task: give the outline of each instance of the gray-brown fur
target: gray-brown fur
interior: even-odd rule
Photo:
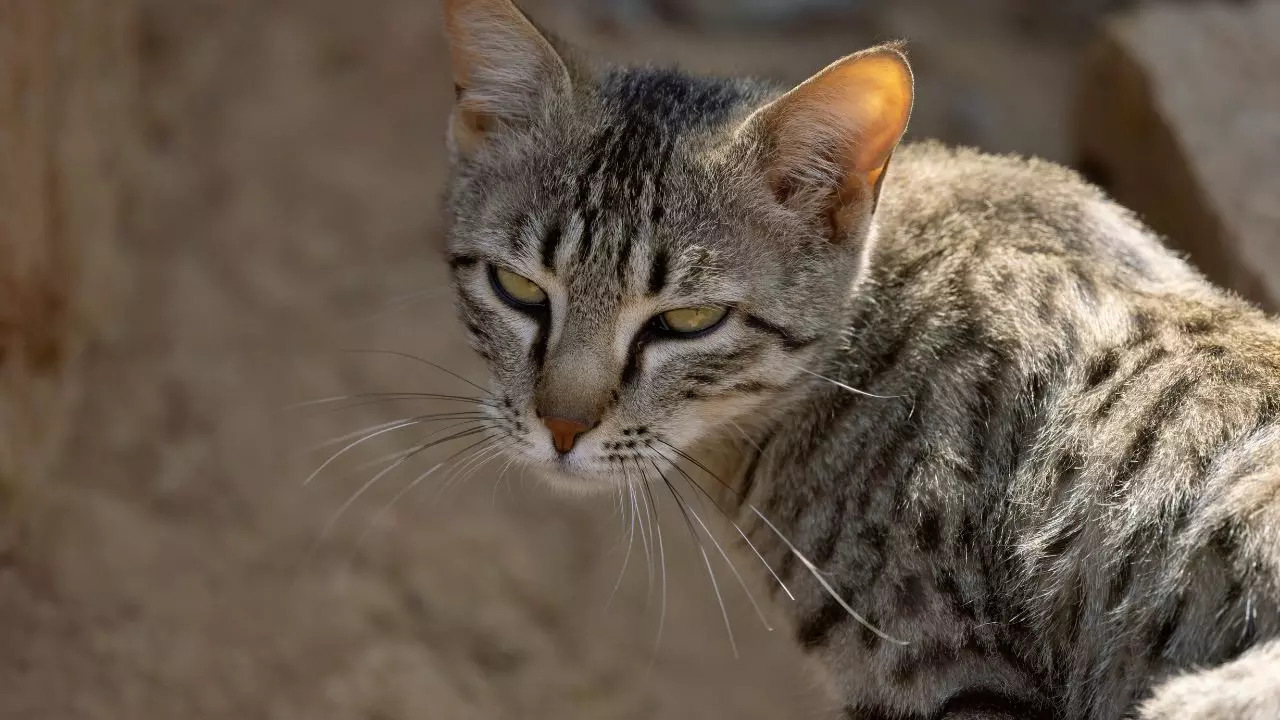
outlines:
[[[879,191],[843,196],[837,222],[779,195],[759,171],[772,152],[763,138],[739,131],[747,117],[781,90],[753,82],[702,80],[662,69],[606,69],[566,61],[572,90],[525,93],[523,108],[488,128],[480,148],[457,154],[450,199],[451,245],[461,315],[494,373],[495,419],[520,454],[562,484],[582,488],[685,481],[676,453],[731,452],[728,493],[700,467],[687,470],[716,493],[793,594],[772,593],[852,718],[1275,718],[1280,712],[1280,325],[1205,282],[1130,216],[1072,173],[1054,165],[921,144],[899,148]],[[656,337],[637,311],[711,302],[733,306],[725,326],[698,341]],[[495,300],[485,273],[492,262],[544,283],[552,302],[546,312],[523,315]],[[595,424],[571,455],[556,458],[539,415],[587,417]],[[764,515],[829,579],[845,602],[900,645],[859,624],[756,514]]]

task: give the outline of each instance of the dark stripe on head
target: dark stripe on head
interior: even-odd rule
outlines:
[[[759,331],[773,335],[779,339],[787,350],[799,350],[815,343],[820,338],[797,338],[784,329],[755,315],[743,314],[743,321],[747,326]]]
[[[665,288],[668,280],[667,276],[669,259],[666,249],[659,248],[654,251],[653,261],[648,280],[648,292],[650,296],[660,294]]]
[[[633,247],[633,239],[629,234],[623,241],[616,260],[616,275],[620,292],[627,293],[627,282],[630,259]]]
[[[665,208],[663,204],[663,198],[665,187],[665,175],[671,159],[674,147],[674,143],[669,140],[665,143],[661,159],[652,181],[652,205],[650,209],[650,218],[651,228],[655,228],[660,225],[665,216]]]
[[[541,245],[541,258],[543,266],[550,271],[555,271],[555,255],[562,237],[562,228],[559,219],[552,219],[544,230]]]

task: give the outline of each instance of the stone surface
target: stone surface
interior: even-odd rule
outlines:
[[[1122,202],[1135,210],[1174,247],[1185,252],[1213,279],[1274,311],[1280,309],[1280,72],[1280,2],[1152,5],[1123,16],[1109,24],[1087,61],[1077,106],[1077,134],[1082,166]]]
[[[111,255],[122,221],[124,176],[132,146],[134,76],[132,31],[133,7],[128,0],[0,0],[0,513],[16,487],[39,480],[56,445],[72,378],[70,370],[85,337],[99,324],[110,295]]]

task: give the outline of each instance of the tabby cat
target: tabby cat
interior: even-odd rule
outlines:
[[[607,67],[584,60],[536,28],[509,0],[443,0],[458,99],[450,127],[449,250],[458,304],[472,344],[491,366],[493,399],[482,407],[515,454],[565,489],[637,492],[665,482],[714,496],[741,530],[738,543],[850,718],[1280,718],[1280,324],[1205,281],[1123,209],[1061,166],[926,144],[899,146],[913,103],[913,76],[900,46],[884,45],[842,58],[788,92],[756,81],[705,79],[665,69]]]

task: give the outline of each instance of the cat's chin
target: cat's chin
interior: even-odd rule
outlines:
[[[614,492],[625,482],[621,475],[605,471],[596,471],[549,463],[532,463],[527,466],[528,472],[545,485],[557,492],[563,492],[578,496],[594,495]]]

